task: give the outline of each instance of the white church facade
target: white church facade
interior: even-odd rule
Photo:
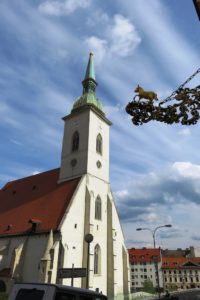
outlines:
[[[88,287],[93,290],[97,290],[111,297],[121,294],[129,294],[128,257],[123,235],[109,182],[109,131],[111,123],[106,117],[102,106],[96,95],[96,83],[92,53],[90,55],[83,85],[83,94],[75,101],[71,113],[63,119],[65,123],[61,161],[60,168],[10,182],[6,184],[0,191],[0,290],[9,290],[15,282],[31,282],[58,283],[86,288],[86,278],[60,278],[59,270],[64,268],[86,268],[89,259],[89,268]],[[88,245],[84,239],[86,234],[91,234],[93,238],[88,257]]]

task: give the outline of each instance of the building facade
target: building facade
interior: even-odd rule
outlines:
[[[86,268],[88,260],[90,264],[89,273],[89,288],[106,294],[110,297],[120,294],[128,294],[129,290],[128,256],[120,223],[114,201],[109,181],[109,131],[111,123],[106,117],[103,107],[96,95],[96,88],[97,84],[94,71],[93,55],[90,54],[86,72],[83,82],[83,93],[74,103],[70,114],[63,118],[65,124],[61,160],[61,166],[57,169],[52,170],[32,176],[9,182],[0,190],[0,289],[9,290],[14,282],[31,282],[58,283],[70,285],[72,284],[77,287],[86,287],[86,278],[61,278],[59,270],[65,268]],[[90,244],[89,258],[87,254],[87,244],[84,237],[88,233],[93,235],[93,240]]]
[[[195,288],[200,288],[200,258],[198,257],[189,258],[187,257],[164,257],[163,256],[162,261],[163,282],[165,290],[181,290]]]
[[[159,284],[160,289],[161,288],[163,287],[163,281],[161,269],[161,256],[160,249],[150,248],[146,248],[138,249],[132,248],[128,250],[129,254],[130,279],[130,288],[131,292],[135,292],[140,291],[144,288],[144,284],[147,280],[152,282],[154,288],[157,289]]]

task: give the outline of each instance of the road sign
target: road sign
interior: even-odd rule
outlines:
[[[58,277],[61,278],[71,278],[86,277],[86,268],[62,268],[58,270]]]

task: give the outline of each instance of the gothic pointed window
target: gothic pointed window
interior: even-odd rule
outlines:
[[[101,220],[101,209],[102,211],[101,206],[101,199],[98,195],[95,201],[95,219],[100,220]]]
[[[102,138],[101,134],[98,134],[96,140],[96,152],[102,155]]]
[[[101,270],[101,250],[99,245],[97,244],[94,249],[94,274],[99,275]]]
[[[78,151],[79,147],[79,133],[76,131],[75,131],[72,137],[72,152],[77,151]]]

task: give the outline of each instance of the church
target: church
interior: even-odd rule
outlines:
[[[106,117],[103,106],[96,95],[97,83],[95,77],[93,54],[90,53],[85,77],[82,83],[83,87],[82,95],[76,99],[69,115],[64,117],[64,132],[60,167],[35,175],[6,183],[0,191],[0,291],[9,291],[13,284],[19,282],[59,283],[83,288],[87,287],[93,290],[101,292],[109,297],[113,297],[119,294],[129,294],[128,256],[120,223],[109,182],[109,132],[111,123]],[[89,264],[88,277],[65,278],[61,271],[67,269],[86,268]],[[85,237],[89,235],[93,238],[88,244]]]

